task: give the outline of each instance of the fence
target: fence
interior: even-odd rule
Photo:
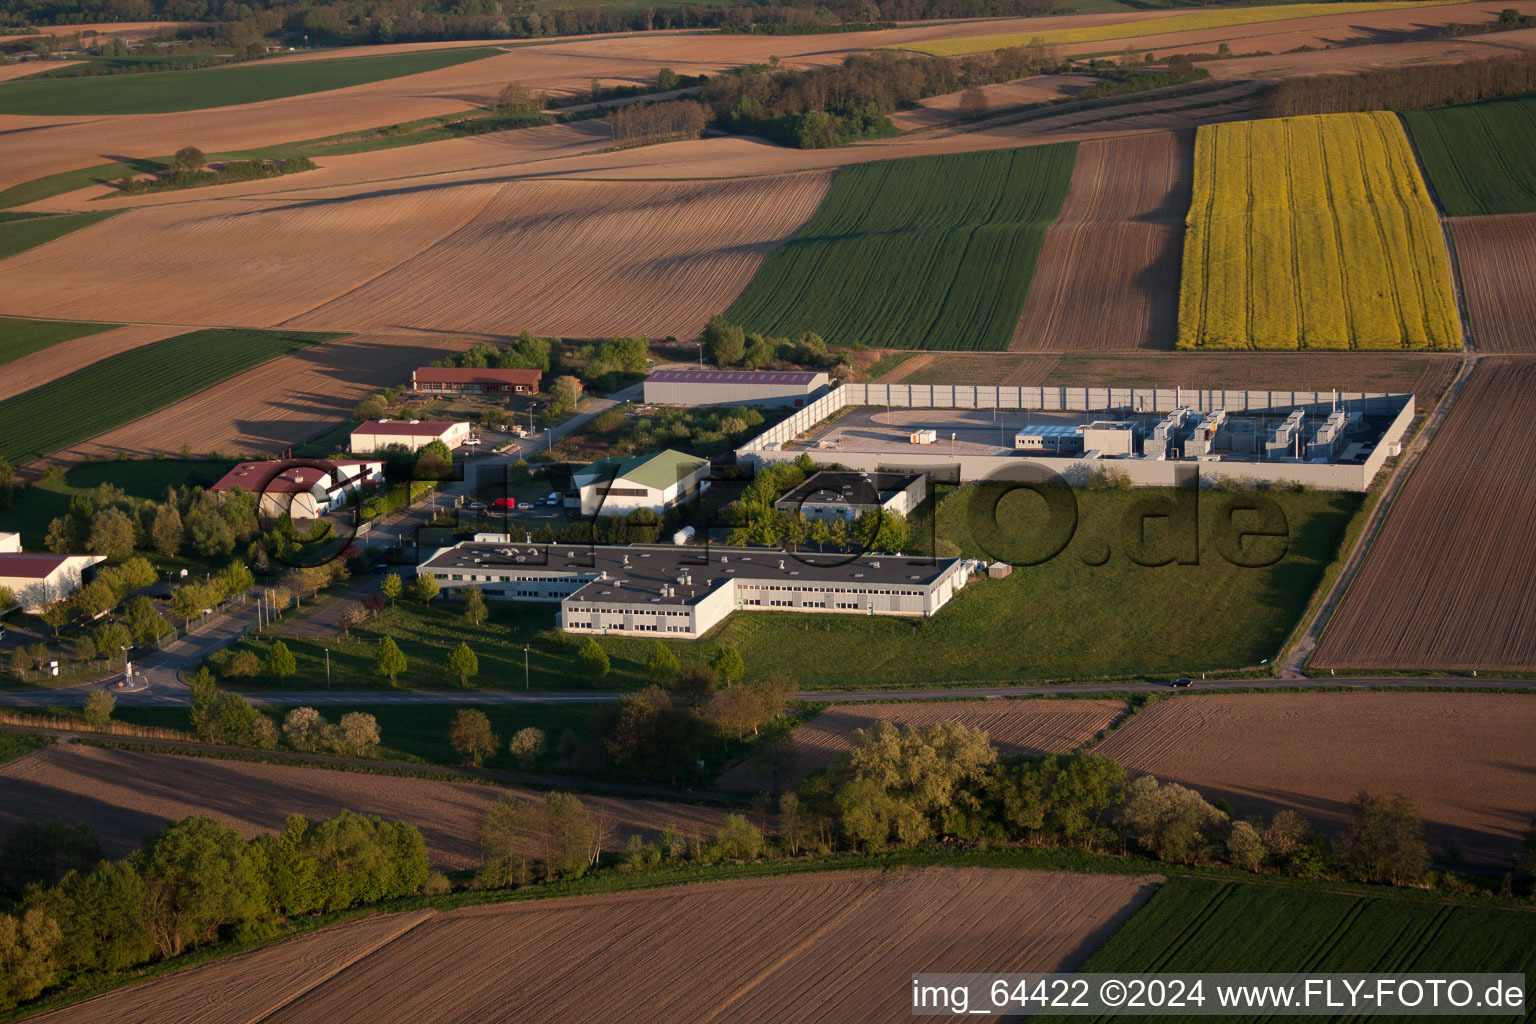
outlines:
[[[1295,484],[1329,490],[1366,490],[1414,418],[1414,395],[1331,391],[1234,391],[1214,389],[1163,389],[950,385],[844,384],[737,449],[737,460],[744,464],[788,462],[807,454],[820,465],[834,462],[855,471],[917,473],[953,483],[1002,477],[1027,462],[1039,462],[1072,484],[1084,482],[1099,468],[1123,473],[1134,486],[1176,486],[1191,466],[1207,481],[1260,482],[1274,485]],[[1314,412],[1336,404],[1342,409],[1394,416],[1371,455],[1361,464],[1332,463],[1163,460],[1131,458],[1106,460],[1009,455],[953,455],[940,451],[886,452],[787,450],[783,446],[845,408],[860,406],[930,409],[1000,409],[1100,413],[1165,413],[1180,408],[1237,413],[1282,413],[1300,407]]]
[[[84,732],[141,738],[180,741],[194,741],[198,738],[192,733],[180,730],[118,722],[110,722],[98,726],[80,719],[44,715],[26,714],[0,709],[0,724],[76,732]]]

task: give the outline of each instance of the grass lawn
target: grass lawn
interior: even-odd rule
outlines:
[[[99,212],[45,216],[0,222],[0,259],[4,259],[38,246],[45,244],[74,231],[113,216],[114,212]]]
[[[75,464],[61,476],[51,475],[17,491],[10,507],[0,511],[0,530],[21,532],[24,549],[31,551],[44,551],[47,528],[51,520],[68,512],[70,500],[77,495],[88,495],[101,484],[110,484],[120,488],[130,497],[156,501],[162,501],[166,487],[191,485],[206,486],[216,481],[236,463],[232,461],[166,459],[162,460],[110,461]]]
[[[1200,492],[1198,564],[1148,567],[1129,560],[1135,516],[1143,502],[1170,499],[1171,491],[1078,491],[1079,525],[1062,554],[1035,567],[1020,566],[1006,580],[976,579],[933,619],[915,619],[761,612],[737,613],[704,641],[664,641],[682,661],[703,661],[721,642],[739,647],[749,674],[784,672],[809,688],[1000,682],[1143,675],[1157,677],[1252,666],[1275,656],[1337,552],[1346,527],[1360,506],[1360,495],[1332,492],[1259,495]],[[402,600],[344,640],[289,639],[300,670],[286,685],[304,689],[324,685],[324,646],[331,649],[332,684],[347,688],[383,688],[388,683],[372,674],[376,643],[385,632],[396,637],[411,664],[399,683],[412,687],[457,687],[440,668],[449,648],[468,642],[481,662],[474,688],[515,689],[524,684],[523,647],[528,644],[528,679],[534,689],[582,689],[591,686],[576,670],[576,642],[554,631],[554,605],[491,603],[491,621],[477,629],[464,620],[457,606],[438,601],[430,608]],[[1034,494],[1017,491],[1001,499],[997,518],[1008,528],[985,526],[986,495],[969,485],[953,492],[937,508],[937,535],[973,558],[1026,560],[1042,538]],[[1284,549],[1278,563],[1258,569],[1230,564],[1221,553],[1230,502],[1272,497],[1284,515],[1288,536],[1246,541],[1244,559]],[[632,690],[645,686],[645,663],[654,638],[601,638],[612,666],[598,689]],[[1148,520],[1143,561],[1152,561],[1175,540],[1156,518]],[[1261,526],[1255,513],[1236,512],[1230,521],[1243,530]],[[265,643],[252,640],[252,648],[264,655]],[[914,529],[928,530],[921,515]]]
[[[118,325],[110,324],[36,320],[0,317],[0,365],[4,364],[61,343],[112,329]],[[4,234],[5,226],[0,223],[0,237]]]
[[[1145,905],[1081,966],[1081,972],[1435,972],[1531,973],[1536,970],[1536,915],[1513,909],[1454,905],[1390,895],[1378,897],[1258,884],[1175,877],[1159,888]],[[1091,1018],[1042,1015],[1031,1020],[1085,1021]],[[1114,1015],[1115,1024],[1163,1018]],[[1222,1016],[1222,1020],[1268,1020],[1272,1017]],[[1479,1019],[1511,1020],[1510,1014]]]
[[[333,334],[238,329],[197,331],[123,352],[0,403],[0,456],[17,466],[148,414],[271,359],[338,337]]]
[[[342,88],[436,70],[499,54],[499,49],[483,48],[432,50],[382,56],[339,58],[304,62],[274,62],[139,75],[23,80],[0,85],[0,114],[41,115],[99,115],[174,112],[252,103]]]
[[[54,742],[53,737],[10,732],[0,732],[0,765],[21,758]]]

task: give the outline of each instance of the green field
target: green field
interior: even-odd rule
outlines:
[[[1516,910],[1448,905],[1389,896],[1371,897],[1298,888],[1174,877],[1079,968],[1084,972],[1443,972],[1536,973],[1536,914]],[[1112,1021],[1116,1024],[1172,1019],[1118,1015],[1103,1018],[1038,1016],[1031,1020]],[[1461,1017],[1457,1020],[1528,1020],[1508,1013],[1500,1017]],[[1288,1020],[1335,1020],[1339,1017],[1284,1017]],[[1220,1020],[1257,1019],[1227,1015]]]
[[[0,732],[0,765],[24,757],[39,749],[51,745],[54,741],[52,737],[10,732]]]
[[[143,416],[269,360],[338,336],[329,334],[239,329],[198,331],[123,352],[0,403],[0,457],[19,465]],[[166,448],[175,450],[180,440],[167,437]]]
[[[1274,657],[1337,551],[1346,526],[1359,507],[1360,495],[1336,493],[1273,494],[1289,524],[1288,552],[1274,567],[1244,568],[1228,563],[1219,552],[1219,531],[1226,501],[1254,496],[1203,491],[1199,510],[1200,564],[1146,567],[1130,562],[1124,545],[1127,517],[1142,501],[1163,498],[1167,491],[1078,491],[1081,524],[1063,554],[1039,566],[1017,568],[1009,578],[975,580],[929,620],[755,611],[736,614],[704,641],[664,641],[683,662],[705,660],[719,642],[738,646],[750,675],[784,672],[810,688],[1001,682],[1135,675],[1168,676],[1249,666]],[[385,687],[371,669],[379,635],[394,635],[411,663],[400,684],[413,687],[456,688],[440,667],[448,649],[467,642],[481,660],[476,688],[517,689],[524,685],[523,645],[529,645],[529,679],[533,689],[585,689],[591,685],[576,671],[575,646],[553,635],[554,605],[491,603],[491,620],[477,629],[464,620],[457,606],[438,600],[431,609],[403,599],[345,640],[288,640],[300,670],[286,685],[303,689],[324,684],[324,647],[330,647],[332,679],[336,687]],[[940,506],[937,531],[968,555],[992,559],[1026,555],[1028,528],[1021,525],[1014,536],[971,528],[971,511],[985,506],[974,487],[958,491]],[[611,657],[611,670],[599,689],[628,690],[642,688],[652,639],[607,637],[600,640]],[[1001,500],[999,519],[1025,524],[1030,494],[1013,494]],[[1153,519],[1147,528],[1155,556],[1164,542]],[[1103,566],[1089,566],[1107,544],[1114,554]],[[1239,513],[1240,528],[1257,522]]]
[[[1400,114],[1442,211],[1451,216],[1536,212],[1536,95]]]
[[[272,62],[216,68],[137,75],[23,80],[0,85],[0,114],[41,115],[97,115],[176,112],[258,102],[349,87],[387,79],[428,72],[495,55],[501,51],[489,47],[451,50],[431,50],[383,56],[342,58],[297,62]]]
[[[27,250],[45,244],[74,231],[112,216],[114,212],[95,212],[79,214],[67,214],[0,221],[0,261]]]
[[[941,349],[1006,349],[1023,308],[1046,229],[1062,208],[1075,158],[1075,143],[1003,151],[873,162],[841,169],[817,212],[793,240],[774,252],[726,317],[751,332],[791,338],[812,330],[834,344],[865,343],[873,347]]]
[[[34,320],[0,317],[0,365],[4,364],[61,343],[112,329],[118,325],[108,324]],[[5,225],[0,224],[1,236]]]
[[[24,550],[44,551],[47,529],[52,519],[67,514],[71,499],[78,495],[88,495],[102,484],[109,484],[122,490],[128,497],[160,502],[168,486],[208,486],[224,475],[236,463],[226,460],[172,460],[108,461],[76,464],[61,477],[52,476],[39,480],[16,492],[11,506],[0,511],[0,530],[21,533]]]

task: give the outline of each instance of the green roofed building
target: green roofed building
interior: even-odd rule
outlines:
[[[658,453],[626,458],[606,458],[574,471],[574,484],[579,493],[582,515],[623,515],[642,507],[658,513],[691,500],[708,486],[709,463],[707,459],[668,449]]]

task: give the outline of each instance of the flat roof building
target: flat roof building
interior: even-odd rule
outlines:
[[[794,554],[775,548],[701,548],[652,545],[538,545],[513,543],[508,535],[481,534],[474,541],[439,550],[418,567],[418,574],[432,575],[446,592],[478,587],[488,599],[560,603],[558,625],[569,632],[626,635],[662,635],[692,639],[704,635],[736,611],[766,610],[921,617],[934,615],[962,587],[977,564],[957,559],[931,559],[872,554],[854,556]]]
[[[0,532],[0,553],[11,553],[22,551],[20,533],[8,532]]]
[[[649,404],[700,406],[749,405],[801,407],[830,385],[829,374],[821,371],[774,371],[728,370],[702,368],[662,368],[651,373],[644,382],[644,401]]]
[[[869,511],[881,509],[906,517],[926,498],[926,478],[923,474],[867,473],[822,470],[817,472],[775,502],[775,508],[788,513],[800,512],[807,520],[841,518],[852,521]]]
[[[573,471],[573,484],[579,494],[580,508],[582,515],[609,514],[626,514],[637,509],[648,509],[659,514],[676,505],[688,502],[708,487],[709,460],[670,449],[653,454],[623,458],[602,459]]]
[[[463,444],[470,436],[469,422],[382,419],[365,422],[351,432],[350,451],[365,454],[378,452],[390,447],[402,446],[411,451],[416,451],[435,441],[441,441],[451,450]]]
[[[454,394],[511,394],[532,395],[538,393],[543,373],[536,369],[508,369],[440,367],[423,367],[413,371],[412,386],[417,393]]]
[[[81,585],[84,570],[106,560],[105,556],[43,553],[10,552],[0,553],[0,587],[11,590],[24,611],[34,614],[50,603],[68,598]]]

